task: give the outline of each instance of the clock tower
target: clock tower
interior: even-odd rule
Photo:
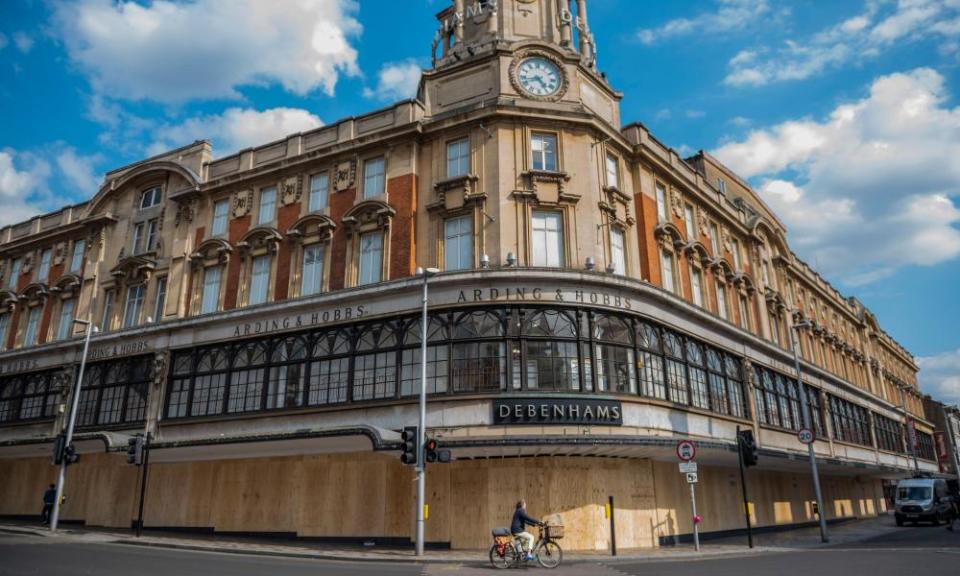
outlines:
[[[491,105],[592,112],[615,130],[620,127],[619,106],[620,94],[611,88],[598,68],[596,43],[588,23],[587,10],[588,0],[451,0],[451,5],[436,15],[439,23],[432,45],[432,68],[424,73],[419,97],[427,106],[427,116],[435,116],[458,110]]]

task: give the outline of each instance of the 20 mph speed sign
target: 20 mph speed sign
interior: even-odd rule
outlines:
[[[815,436],[811,429],[806,428],[802,428],[797,432],[797,436],[799,441],[804,444],[809,444],[813,443],[815,439]]]
[[[694,443],[689,440],[683,440],[677,444],[676,451],[678,458],[684,462],[693,460],[696,454],[696,448]]]

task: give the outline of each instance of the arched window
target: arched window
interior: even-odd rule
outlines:
[[[227,350],[223,347],[215,347],[199,351],[193,387],[193,396],[190,408],[190,415],[195,416],[221,414],[223,410],[227,380],[228,360]]]
[[[427,350],[427,373],[426,377],[428,393],[442,393],[448,391],[449,359],[449,329],[441,317],[433,316],[428,319]],[[420,317],[408,322],[404,333],[403,344],[405,348],[402,353],[401,386],[401,395],[406,396],[419,394],[421,377],[421,353],[422,331]]]
[[[704,369],[704,358],[702,346],[698,343],[690,339],[686,339],[686,355],[688,364],[692,405],[699,408],[710,409],[710,399],[706,373]]]
[[[452,336],[453,340],[451,352],[451,384],[454,392],[486,392],[500,390],[506,388],[506,367],[505,344],[502,339],[504,335],[504,322],[500,313],[489,311],[476,311],[457,315],[453,323]],[[520,355],[517,349],[516,358]]]
[[[627,321],[617,316],[599,314],[595,316],[593,333],[594,339],[594,356],[596,364],[597,390],[636,394],[636,380],[633,344],[633,330]]]
[[[637,330],[636,335],[640,358],[639,357],[641,388],[641,395],[661,399],[666,399],[666,392],[664,368],[660,335],[659,329],[651,324],[641,321],[636,323]]]
[[[308,345],[304,337],[288,337],[276,341],[271,356],[271,365],[267,396],[267,409],[287,408],[298,407],[303,404],[306,381],[306,361]]]
[[[685,405],[689,404],[689,396],[686,369],[683,359],[683,342],[680,336],[670,331],[664,330],[663,337],[669,397],[672,402]]]
[[[576,314],[572,312],[553,310],[529,310],[524,312],[523,333],[530,338],[524,340],[526,387],[531,390],[580,390],[580,366],[578,342],[576,340],[578,334]]]
[[[263,341],[253,341],[240,344],[234,349],[233,368],[229,385],[227,412],[232,413],[238,413],[258,410],[262,408],[267,359],[267,343]]]
[[[394,349],[398,343],[395,324],[391,322],[367,325],[360,330],[357,343],[357,353],[354,360],[353,383],[353,392],[352,399],[356,401],[363,400],[393,398],[396,394],[396,353]]]
[[[312,406],[341,403],[347,401],[347,392],[349,384],[349,368],[352,337],[347,329],[335,329],[321,334],[314,343],[309,372],[308,405]]]

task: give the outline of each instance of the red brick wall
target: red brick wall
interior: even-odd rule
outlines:
[[[657,223],[656,200],[643,194],[636,194],[637,219],[638,223],[637,229],[638,243],[640,254],[641,276],[656,285],[662,286],[662,278],[660,272],[658,246],[654,233]]]
[[[330,198],[330,216],[337,225],[332,238],[329,289],[333,290],[342,289],[345,285],[346,259],[346,250],[348,238],[348,233],[342,222],[343,215],[354,205],[356,194],[356,188],[333,193]]]
[[[6,349],[11,349],[14,347],[18,330],[20,318],[21,307],[17,306],[14,311],[11,318],[7,336]]]
[[[55,301],[53,294],[46,299],[44,306],[44,310],[41,317],[38,336],[38,344],[44,344],[47,340],[47,335],[50,325]],[[47,283],[48,286],[54,285],[59,278],[63,275],[65,264],[61,264],[51,266]]]
[[[227,274],[226,294],[224,300],[224,310],[229,310],[235,308],[237,304],[237,299],[241,266],[241,258],[235,252],[232,256],[228,265]],[[231,220],[229,226],[228,237],[231,244],[235,246],[240,240],[243,235],[250,229],[251,217],[249,214],[245,216]]]
[[[396,213],[391,224],[391,235],[389,273],[389,279],[397,279],[413,275],[416,267],[415,257],[416,251],[415,225],[416,213],[416,175],[409,174],[393,178],[388,181],[388,195],[391,207],[395,209]]]
[[[294,245],[290,239],[285,239],[280,245],[278,249],[277,273],[273,300],[283,300],[288,298],[290,281],[292,256]],[[300,216],[301,203],[295,203],[280,207],[278,214],[278,230],[284,235],[297,220]]]

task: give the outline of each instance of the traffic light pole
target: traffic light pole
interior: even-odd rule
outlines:
[[[86,334],[78,377],[73,390],[70,413],[64,446],[69,447],[72,441],[76,418],[81,386],[83,379],[91,335],[95,328],[90,320],[73,320],[73,322],[86,326]],[[63,491],[68,463],[65,457],[60,466],[56,486],[56,494],[50,521],[50,532],[56,532],[58,525]]]
[[[743,461],[743,443],[740,434],[740,427],[737,425],[736,432],[738,455],[738,459],[741,481],[743,503],[745,516],[749,548],[753,548],[753,543],[751,522],[746,481],[745,476],[745,469]]]
[[[794,323],[791,327],[791,342],[793,350],[798,391],[801,396],[801,407],[804,424],[808,430],[813,431],[809,402],[809,397],[803,383],[799,354],[799,339],[797,331],[807,324],[801,323]],[[814,490],[816,499],[821,541],[824,543],[829,542],[829,538],[824,509],[817,462],[813,441],[807,445]]]
[[[145,496],[145,492],[149,467],[149,458],[151,434],[147,432],[144,439],[143,460],[141,479],[141,485],[138,517],[135,535],[140,538],[143,526],[143,520]]]
[[[427,377],[428,307],[428,280],[430,276],[436,273],[437,269],[417,269],[423,277],[422,299],[421,334],[421,382],[419,404],[416,477],[417,483],[416,537],[415,548],[416,557],[424,555],[425,501],[425,458]]]

